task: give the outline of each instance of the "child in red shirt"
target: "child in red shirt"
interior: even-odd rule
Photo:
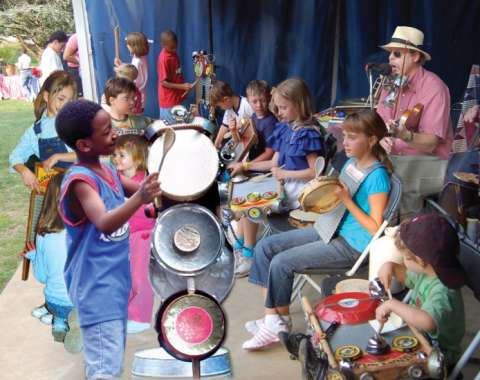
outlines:
[[[161,33],[160,37],[162,49],[158,57],[157,63],[158,77],[158,93],[160,112],[160,119],[173,123],[175,122],[173,117],[170,112],[171,108],[181,103],[187,93],[193,86],[193,84],[184,82],[179,58],[176,52],[177,44],[177,38],[175,32],[168,30]]]

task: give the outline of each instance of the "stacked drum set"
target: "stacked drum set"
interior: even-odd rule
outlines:
[[[228,350],[221,347],[226,334],[226,316],[220,304],[227,296],[233,284],[234,263],[233,254],[225,248],[224,233],[221,226],[213,212],[202,206],[192,203],[207,193],[215,182],[219,165],[217,152],[210,138],[209,120],[197,117],[186,121],[186,112],[182,123],[169,126],[161,121],[153,123],[145,134],[153,142],[149,151],[148,167],[149,173],[158,172],[163,192],[168,199],[178,204],[165,208],[158,204],[154,217],[159,212],[152,235],[151,254],[149,272],[153,289],[160,298],[161,304],[156,317],[155,327],[161,348],[138,351],[135,355],[132,372],[136,376],[176,377],[192,377],[223,375],[231,372],[231,366]]]

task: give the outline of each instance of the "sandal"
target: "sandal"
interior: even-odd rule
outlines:
[[[279,336],[269,329],[262,323],[258,330],[252,338],[248,340],[243,343],[242,348],[249,351],[261,350],[269,347],[280,342]]]

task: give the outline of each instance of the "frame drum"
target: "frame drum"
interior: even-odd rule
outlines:
[[[204,134],[195,129],[190,129],[186,126],[185,129],[180,128],[175,130],[176,137],[175,142],[165,157],[159,177],[163,194],[168,198],[179,201],[191,201],[197,199],[202,196],[215,181],[219,167],[219,160],[217,152],[211,140]],[[148,162],[147,163],[149,173],[157,172],[163,155],[164,136],[162,135],[154,141],[149,150]]]
[[[315,178],[306,184],[298,198],[301,208],[305,211],[315,212],[320,214],[329,212],[337,206],[340,202],[334,191],[340,184],[339,179],[332,177],[322,177]]]

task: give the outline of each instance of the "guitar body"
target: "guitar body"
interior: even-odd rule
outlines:
[[[404,126],[409,130],[413,132],[418,132],[418,126],[420,121],[424,106],[420,102],[413,107],[415,108],[408,110],[403,113],[398,122],[399,126]]]

